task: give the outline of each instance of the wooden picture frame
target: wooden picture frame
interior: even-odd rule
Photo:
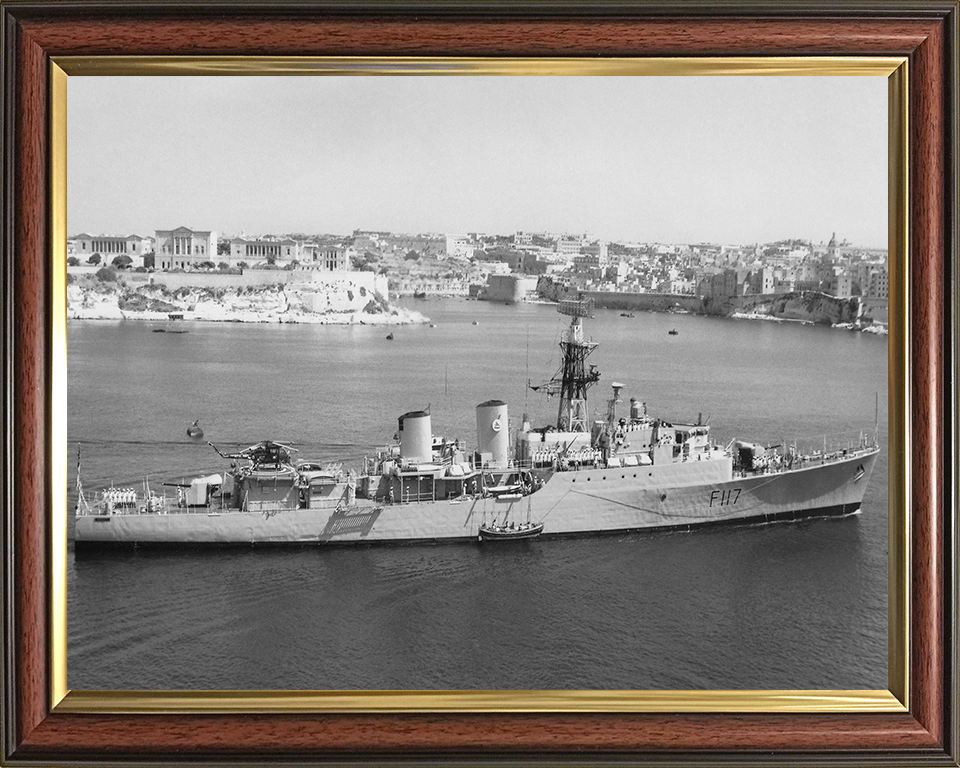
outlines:
[[[446,4],[366,5],[340,3],[170,2],[48,2],[2,2],[3,164],[3,327],[5,388],[3,761],[13,764],[140,762],[437,762],[826,763],[958,765],[956,437],[957,2],[755,3]],[[902,202],[908,221],[891,223],[893,239],[903,237],[907,252],[907,390],[909,402],[905,489],[910,515],[904,543],[910,580],[892,584],[908,620],[902,706],[867,711],[729,710],[698,711],[663,698],[659,711],[617,711],[617,707],[527,708],[520,714],[492,706],[471,710],[383,706],[375,711],[257,711],[258,704],[191,707],[188,696],[161,696],[125,715],[106,705],[95,711],[60,701],[65,671],[54,641],[63,599],[54,575],[63,555],[50,546],[64,459],[53,450],[62,417],[51,394],[64,381],[55,344],[63,288],[50,273],[50,252],[65,223],[51,202],[64,178],[50,169],[64,138],[56,132],[58,57],[83,57],[94,72],[98,56],[215,56],[537,57],[541,58],[829,56],[905,57],[909,74],[906,131],[909,173]]]

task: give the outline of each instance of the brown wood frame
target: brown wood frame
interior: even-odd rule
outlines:
[[[295,761],[406,763],[685,763],[958,765],[956,522],[956,399],[957,55],[958,2],[790,0],[775,4],[745,0],[690,0],[684,3],[515,4],[505,3],[384,6],[230,0],[200,4],[186,0],[139,2],[79,0],[1,1],[2,31],[2,249],[4,425],[3,498],[4,513],[3,736],[0,759],[10,765],[61,762],[238,762]],[[49,67],[50,56],[132,54],[588,56],[809,55],[900,55],[909,57],[910,268],[911,384],[911,605],[910,712],[901,714],[782,715],[570,714],[107,715],[57,713],[49,707],[49,592],[50,317],[51,292],[48,237]]]

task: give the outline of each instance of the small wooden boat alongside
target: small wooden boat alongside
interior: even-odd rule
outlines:
[[[518,525],[510,525],[484,524],[479,527],[479,541],[513,541],[533,539],[538,537],[544,529],[544,523],[522,523]]]

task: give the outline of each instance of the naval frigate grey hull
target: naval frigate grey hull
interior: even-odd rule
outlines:
[[[495,518],[503,523],[533,521],[545,523],[543,537],[590,535],[691,528],[708,525],[757,523],[858,512],[879,451],[873,448],[831,461],[779,472],[737,475],[728,460],[555,472],[537,492],[517,498],[490,497],[389,504],[358,498],[353,505],[324,509],[296,508],[277,512],[204,509],[164,514],[82,515],[76,519],[75,545],[144,545],[355,544],[476,541],[480,524]]]

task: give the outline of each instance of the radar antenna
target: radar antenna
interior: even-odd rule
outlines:
[[[560,432],[588,432],[586,390],[599,380],[600,374],[594,365],[586,366],[585,359],[598,346],[595,342],[584,340],[581,318],[594,316],[595,300],[580,298],[560,301],[558,305],[558,313],[571,317],[571,323],[560,342],[562,354],[561,367],[552,379],[540,386],[530,386],[534,391],[543,390],[550,396],[560,395],[557,427]]]

